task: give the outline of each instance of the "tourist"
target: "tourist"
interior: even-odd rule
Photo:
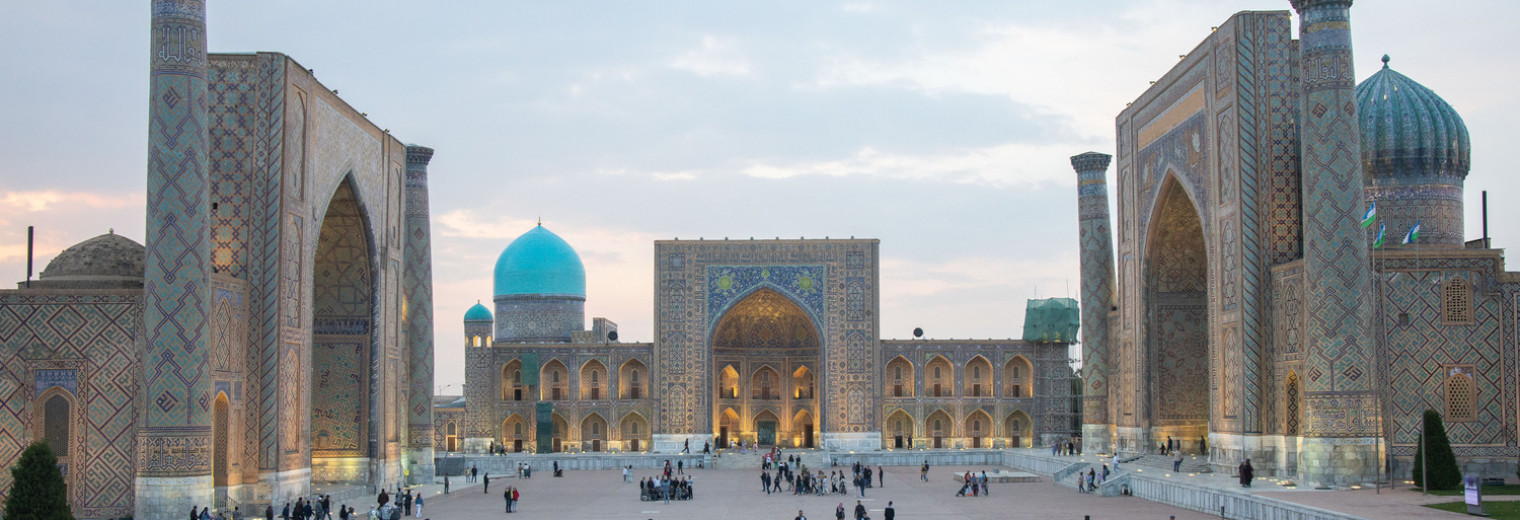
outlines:
[[[511,513],[511,499],[512,487],[509,487],[503,490],[504,509],[506,513]]]
[[[1174,472],[1180,472],[1180,466],[1183,461],[1183,457],[1182,453],[1180,449],[1173,449],[1173,462]]]
[[[484,476],[483,485],[483,494],[488,494],[490,479],[488,471]]]
[[[415,517],[421,517],[424,504],[424,497],[419,493],[415,500]]]
[[[982,490],[982,495],[987,497],[988,493],[988,478],[984,469],[981,474],[980,478],[980,482]]]
[[[631,482],[630,479],[630,471],[631,465],[622,468],[622,474],[624,482],[627,483]]]
[[[290,516],[291,506],[287,501],[284,507],[280,518],[283,520],[290,520]]]
[[[866,509],[861,502],[862,501],[857,500],[857,503],[854,509],[855,518],[858,520],[865,518],[866,514]]]
[[[444,489],[444,494],[449,494],[450,486],[450,481],[449,477],[445,474],[443,483]]]
[[[921,480],[926,482],[929,481],[927,477],[930,467],[928,462],[926,458],[921,468]]]
[[[766,494],[770,494],[771,485],[771,478],[768,472],[762,471],[760,477],[762,484],[762,488]]]
[[[198,510],[198,506],[193,506],[189,516],[190,520],[198,520],[199,517],[197,512]]]
[[[803,510],[799,510],[797,516],[793,519],[796,520],[807,520],[804,514],[803,515]]]
[[[678,474],[680,474],[684,475],[684,460],[678,460],[677,463],[677,470]]]
[[[878,486],[884,488],[884,469],[882,466],[878,466],[877,477],[876,481]]]
[[[836,520],[843,520],[845,517],[845,509],[842,502],[836,507]]]
[[[889,501],[888,505],[885,507],[883,517],[884,520],[895,520],[895,512],[892,501]]]
[[[266,507],[264,518],[266,520],[274,520],[274,511],[272,507],[272,503]]]
[[[1247,488],[1251,487],[1251,482],[1254,476],[1254,472],[1249,459],[1245,459],[1238,468],[1240,485]]]

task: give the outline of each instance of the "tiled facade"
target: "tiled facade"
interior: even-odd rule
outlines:
[[[245,510],[310,494],[314,482],[371,486],[398,482],[410,463],[415,480],[431,474],[431,343],[407,339],[431,335],[430,272],[426,255],[405,255],[406,246],[426,230],[425,188],[406,181],[407,147],[352,108],[293,59],[277,53],[207,54],[203,2],[196,0],[153,1],[152,96],[149,114],[148,233],[134,277],[120,275],[120,246],[75,248],[46,282],[0,293],[0,425],[0,466],[11,466],[29,441],[54,435],[68,446],[66,461],[72,510],[78,518],[179,518],[192,507],[239,505]],[[67,410],[68,429],[48,419],[48,410]],[[403,298],[413,314],[402,321]]]
[[[1416,83],[1385,69],[1368,83],[1406,82],[1399,91],[1420,91],[1395,101],[1418,106],[1377,104],[1360,126],[1352,73],[1349,0],[1306,0],[1293,2],[1303,21],[1298,41],[1291,37],[1288,12],[1243,12],[1231,17],[1125,110],[1117,120],[1116,308],[1084,292],[1085,350],[1108,361],[1106,419],[1085,429],[1089,446],[1126,452],[1152,451],[1166,437],[1181,439],[1188,452],[1207,444],[1212,462],[1226,469],[1249,457],[1258,471],[1315,483],[1347,485],[1378,479],[1381,456],[1393,456],[1395,472],[1407,472],[1415,421],[1428,407],[1448,414],[1450,438],[1469,470],[1496,476],[1512,474],[1516,455],[1515,376],[1516,274],[1504,272],[1502,253],[1479,241],[1463,246],[1459,221],[1461,178],[1466,176],[1466,131],[1449,107]],[[1378,218],[1401,233],[1423,220],[1435,231],[1404,246],[1395,234],[1378,250],[1360,223],[1371,202],[1378,202]],[[1083,228],[1083,260],[1107,256]],[[1093,316],[1110,313],[1106,337],[1092,336]],[[1102,270],[1083,268],[1083,286],[1101,285]],[[1084,218],[1091,213],[1090,190],[1078,194]],[[1370,144],[1358,140],[1369,131],[1377,135]],[[1102,389],[1088,385],[1090,403]]]
[[[589,331],[571,331],[571,341],[521,341],[501,333],[533,326],[522,313],[465,321],[467,376],[464,407],[435,422],[438,449],[480,452],[488,449],[578,451],[675,451],[743,442],[782,446],[866,450],[906,448],[955,448],[1041,445],[1076,434],[1068,344],[1001,340],[881,340],[878,331],[879,284],[877,241],[861,239],[737,241],[679,240],[655,242],[656,340],[651,343],[620,343],[609,335],[617,326],[598,317]],[[552,439],[541,439],[537,425],[542,419]],[[550,404],[550,417],[538,417],[540,403]]]

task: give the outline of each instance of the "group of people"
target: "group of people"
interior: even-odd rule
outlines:
[[[1182,440],[1179,439],[1175,440],[1169,436],[1163,444],[1159,444],[1158,453],[1165,454],[1173,453],[1173,451],[1182,451]],[[1207,453],[1207,437],[1202,435],[1199,439],[1199,453]]]
[[[366,517],[370,520],[399,520],[404,516],[420,517],[425,501],[421,493],[413,493],[411,489],[402,490],[398,489],[394,499],[385,489],[381,489],[377,497],[377,506],[369,511]],[[339,506],[339,520],[355,520],[359,518],[352,507]],[[319,520],[327,520],[332,519],[330,515],[326,517],[318,516]],[[330,496],[325,507],[330,510]]]
[[[505,513],[513,513],[517,511],[518,503],[520,499],[520,493],[515,486],[508,486],[503,492],[503,496],[505,504]]]
[[[1101,485],[1110,475],[1110,470],[1108,464],[1103,464],[1101,468],[1101,473],[1091,467],[1085,472],[1078,472],[1078,488],[1080,493],[1090,493],[1096,490],[1098,485]]]
[[[864,505],[858,499],[853,511],[853,520],[870,520],[868,512]],[[891,501],[889,501],[883,512],[883,516],[884,520],[894,520],[895,516],[895,510]],[[836,520],[844,520],[846,512],[844,504],[841,502],[836,509],[835,516]],[[800,509],[797,520],[807,520]]]
[[[988,496],[988,478],[985,471],[982,471],[980,475],[976,475],[968,471],[962,477],[963,480],[962,485],[955,496],[960,497],[969,496]]]
[[[193,506],[190,515],[190,520],[240,520],[242,517],[241,513],[236,506],[229,517],[225,511],[219,511],[216,515],[211,515],[209,507],[202,509],[197,506]]]
[[[684,475],[684,461],[679,460],[673,465],[667,458],[660,473],[655,476],[642,479],[639,483],[640,499],[644,501],[651,501],[662,500],[667,503],[671,500],[687,500],[692,498],[692,490],[694,478]],[[629,482],[632,465],[622,468],[624,481]]]
[[[1074,436],[1073,438],[1063,441],[1052,442],[1050,446],[1052,456],[1068,456],[1080,454],[1080,440]]]
[[[668,474],[644,478],[639,482],[640,500],[645,501],[656,501],[663,500],[666,504],[673,500],[690,500],[693,496],[693,485],[694,479],[690,476],[673,477]]]

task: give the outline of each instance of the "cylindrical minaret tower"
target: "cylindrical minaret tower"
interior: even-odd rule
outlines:
[[[1349,13],[1352,0],[1293,0],[1292,5],[1300,16],[1301,110],[1300,116],[1305,306],[1305,338],[1303,411],[1305,424],[1299,464],[1301,485],[1351,485],[1376,479],[1378,472],[1378,420],[1374,389],[1374,371],[1367,241],[1359,222],[1366,208],[1360,148]]]
[[[458,448],[471,453],[484,453],[495,438],[492,433],[498,423],[494,419],[497,415],[494,405],[489,405],[505,398],[499,382],[495,378],[499,367],[478,371],[468,367],[464,394],[467,403],[483,403],[467,406],[465,420],[459,432],[462,443]],[[466,311],[463,318],[466,367],[490,366],[496,362],[491,352],[494,318],[492,312],[484,305],[478,302]]]
[[[1111,452],[1113,443],[1108,415],[1108,387],[1107,376],[1109,361],[1108,315],[1113,305],[1114,275],[1113,247],[1106,179],[1106,170],[1111,160],[1111,155],[1088,152],[1071,157],[1071,163],[1078,175],[1081,321],[1084,384],[1082,413],[1083,423],[1082,430],[1084,451]]]
[[[431,483],[434,473],[433,383],[434,367],[434,324],[429,206],[427,176],[427,168],[434,151],[429,147],[410,145],[406,147],[404,261],[404,291],[407,303],[405,315],[410,362],[409,370],[408,443],[408,481],[415,484]]]
[[[143,320],[146,333],[143,348],[142,413],[138,438],[135,519],[177,519],[192,507],[212,503],[212,455],[210,375],[206,369],[207,333],[206,305],[209,300],[209,226],[207,68],[205,6],[204,0],[153,0],[151,5],[149,148],[147,174],[147,230]]]

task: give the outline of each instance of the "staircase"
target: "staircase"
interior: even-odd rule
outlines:
[[[724,450],[722,457],[713,456],[712,461],[712,467],[716,469],[748,469],[757,471],[761,468],[762,458],[766,451],[749,451],[741,455],[737,450]],[[816,450],[798,449],[782,450],[781,457],[783,461],[789,456],[800,456],[802,464],[806,465],[812,472],[830,467],[831,452]]]

